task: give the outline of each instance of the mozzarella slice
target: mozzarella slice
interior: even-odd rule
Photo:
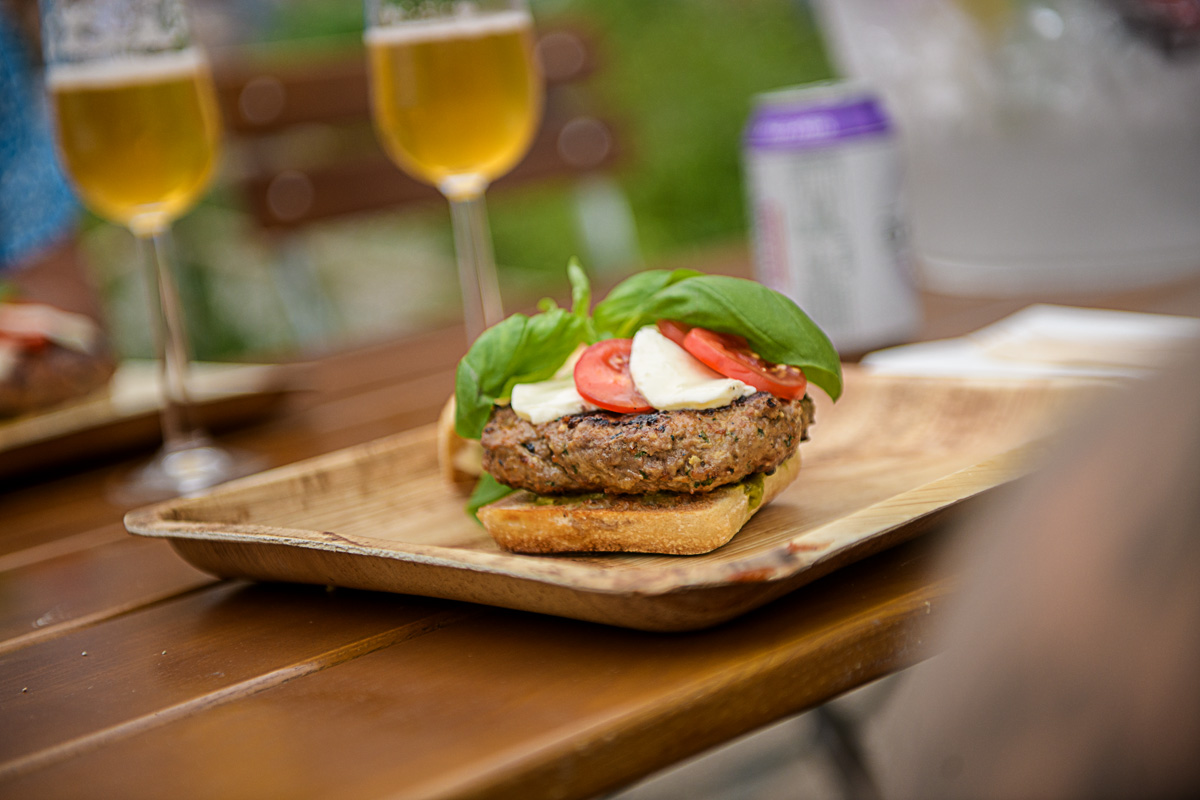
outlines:
[[[725,377],[701,363],[681,347],[665,337],[653,326],[645,326],[634,335],[630,360],[630,371],[635,384],[653,407],[660,410],[707,409],[728,406],[735,399],[755,393],[755,389],[740,381]]]
[[[99,334],[97,326],[86,316],[38,303],[0,303],[0,330],[14,334],[41,336],[63,347],[85,353],[92,351]]]
[[[511,407],[520,418],[538,424],[593,408],[576,391],[573,375],[554,378],[542,382],[514,385],[511,396]]]

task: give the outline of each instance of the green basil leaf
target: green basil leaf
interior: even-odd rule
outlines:
[[[586,274],[577,258],[573,256],[568,263],[567,270],[568,278],[572,288],[572,313],[577,316],[586,317],[590,311],[591,301],[591,288]]]
[[[792,300],[756,282],[723,276],[703,275],[671,283],[643,302],[638,318],[639,326],[663,319],[675,319],[690,325],[743,336],[755,352],[768,361],[796,366],[802,369],[809,381],[822,389],[835,401],[842,392],[841,363],[836,350],[823,332]]]
[[[514,384],[540,381],[550,378],[580,343],[586,340],[589,330],[588,320],[556,307],[531,317],[517,313],[485,331],[475,342],[459,364],[456,373],[456,432],[464,438],[479,439],[496,400],[508,397]]]
[[[467,502],[467,510],[470,515],[477,518],[477,513],[480,508],[506,496],[515,490],[498,482],[495,478],[488,473],[484,472],[480,476],[476,486]]]
[[[604,300],[597,305],[593,313],[593,321],[599,337],[628,338],[640,327],[658,321],[647,313],[647,308],[657,293],[681,281],[702,275],[697,271],[686,269],[671,270],[652,270],[636,273],[613,288]]]
[[[584,341],[588,344],[595,343],[598,339],[593,321],[590,315],[592,293],[589,280],[585,272],[577,258],[572,257],[568,264],[568,276],[572,289],[572,314],[581,319],[585,325],[585,334]]]

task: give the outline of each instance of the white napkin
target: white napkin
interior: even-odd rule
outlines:
[[[1200,319],[1172,316],[1037,304],[964,337],[895,347],[868,354],[861,362],[867,370],[880,374],[938,377],[1007,378],[1063,377],[1118,378],[1140,377],[1169,360],[1175,352],[1200,337]]]

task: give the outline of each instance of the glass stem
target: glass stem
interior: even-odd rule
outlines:
[[[185,449],[202,443],[206,437],[196,424],[187,388],[187,379],[189,360],[189,346],[178,292],[170,266],[170,234],[168,228],[138,236],[145,254],[151,318],[158,359],[159,379],[163,394],[163,404],[161,416],[164,449],[168,452]]]
[[[503,310],[487,219],[483,193],[479,193],[450,198],[450,203],[460,284],[463,296],[464,318],[469,346],[487,328],[503,320]]]

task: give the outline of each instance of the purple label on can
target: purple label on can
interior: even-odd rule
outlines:
[[[746,130],[744,140],[745,146],[758,150],[792,150],[823,146],[860,136],[884,134],[891,130],[890,122],[878,101],[868,98],[849,103],[822,106],[798,107],[773,106],[760,109],[754,116]]]

